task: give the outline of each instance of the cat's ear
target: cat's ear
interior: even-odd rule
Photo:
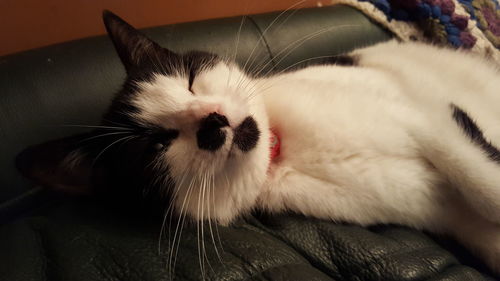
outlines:
[[[66,192],[80,194],[90,193],[91,189],[91,179],[92,161],[82,150],[75,149],[76,145],[86,138],[88,138],[88,133],[51,141],[30,147],[20,153],[16,158],[16,165],[18,169],[25,177],[42,186],[52,188]]]
[[[111,39],[120,58],[128,73],[135,68],[145,64],[154,64],[157,59],[173,53],[168,50],[163,48],[126,22],[112,12],[105,10],[103,13],[103,20],[108,34]]]

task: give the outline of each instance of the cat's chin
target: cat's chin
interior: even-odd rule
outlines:
[[[179,188],[175,201],[176,214],[181,215],[187,214],[190,218],[197,221],[204,220],[208,220],[216,222],[223,225],[229,224],[238,217],[248,213],[256,207],[257,199],[261,193],[264,185],[267,179],[267,173],[270,159],[269,154],[269,132],[263,132],[260,139],[255,148],[250,151],[245,152],[234,145],[224,152],[220,151],[218,156],[214,154],[214,159],[206,159],[206,163],[214,163],[223,164],[215,173],[207,177],[199,176],[205,174],[199,171],[195,174],[193,183],[185,181]]]

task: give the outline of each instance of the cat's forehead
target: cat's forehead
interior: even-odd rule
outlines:
[[[204,70],[207,70],[212,68],[223,61],[217,54],[201,51],[191,51],[180,56],[183,64],[186,71],[191,71],[191,74],[195,74]]]
[[[184,54],[178,54],[166,51],[165,52],[152,54],[148,61],[143,63],[138,67],[131,69],[128,74],[128,80],[138,83],[143,82],[152,82],[153,78],[158,75],[169,76],[180,76],[189,77],[190,75],[194,75],[204,70],[211,68],[222,60],[218,55],[211,53],[199,51],[191,51]]]
[[[179,114],[190,110],[195,110],[194,104],[199,103],[222,103],[222,95],[227,84],[227,78],[229,71],[228,65],[217,56],[205,53],[193,52],[184,56],[177,70],[170,72],[154,71],[149,74],[146,79],[132,80],[126,84],[123,91],[125,94],[121,95],[122,103],[126,103],[132,110],[128,112],[128,121],[139,124],[159,126],[169,128],[175,128],[182,125],[179,119],[191,118],[188,116],[181,117]]]

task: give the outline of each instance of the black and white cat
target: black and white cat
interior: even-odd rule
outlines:
[[[264,77],[249,76],[232,62],[213,54],[198,52],[178,54],[160,47],[111,12],[104,13],[105,26],[127,71],[127,79],[103,119],[101,126],[90,133],[51,142],[30,148],[21,155],[17,164],[26,176],[40,183],[65,190],[102,189],[119,186],[118,193],[147,194],[170,201],[177,215],[185,214],[195,220],[208,220],[227,225],[237,217],[256,209],[277,212],[289,210],[312,217],[368,225],[382,223],[394,223],[451,235],[481,257],[496,273],[500,273],[500,152],[497,148],[500,144],[500,74],[497,68],[482,59],[461,51],[442,49],[421,44],[401,44],[393,41],[358,50],[338,60],[341,64],[317,65]]]

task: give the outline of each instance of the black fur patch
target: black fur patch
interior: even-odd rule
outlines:
[[[197,143],[199,148],[204,150],[215,151],[219,149],[225,142],[226,138],[226,133],[219,128],[225,127],[229,125],[227,118],[225,116],[215,113],[211,113],[205,118],[201,121],[200,128],[197,132]]]
[[[157,164],[164,156],[164,152],[179,133],[173,130],[163,131],[145,131],[138,133],[131,133],[130,138],[125,134],[104,136],[85,141],[80,143],[81,149],[92,163],[92,180],[94,188],[98,192],[124,202],[130,202],[150,204],[154,208],[166,205],[162,204],[170,201],[175,182],[170,175],[169,167]],[[160,149],[155,145],[159,143],[163,144]],[[103,132],[97,131],[93,134],[98,135]]]
[[[258,141],[260,136],[260,132],[255,121],[252,117],[247,117],[235,130],[234,142],[238,147],[241,151],[247,152],[254,148]]]
[[[216,63],[220,61],[220,59],[217,55],[205,52],[197,51],[193,51],[183,55],[183,58],[185,73],[188,74],[189,80],[189,90],[191,90],[195,77],[199,73],[205,70],[210,69],[214,67]]]
[[[451,103],[451,107],[453,111],[453,117],[456,122],[463,130],[466,135],[485,152],[490,159],[500,164],[500,151],[496,147],[486,140],[481,130],[473,120],[469,117],[467,113],[457,106]]]

